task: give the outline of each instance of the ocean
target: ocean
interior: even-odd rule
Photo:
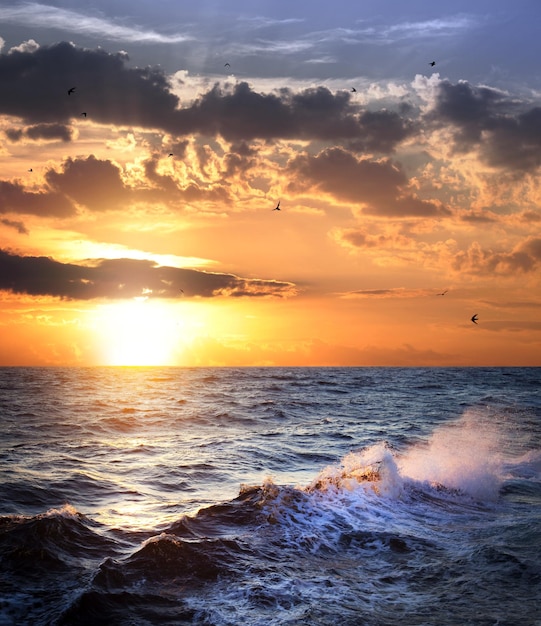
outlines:
[[[421,626],[541,626],[541,368],[5,368],[0,368],[0,625],[116,626],[179,625],[238,626]]]

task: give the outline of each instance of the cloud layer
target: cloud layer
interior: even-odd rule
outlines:
[[[253,297],[270,296],[287,297],[295,294],[296,290],[293,284],[274,280],[246,279],[229,274],[213,273],[157,265],[151,261],[131,259],[106,259],[83,265],[59,262],[47,257],[20,256],[0,249],[0,289],[16,293],[37,296],[53,296],[67,299],[86,300],[99,298],[110,299],[128,299],[137,297],[177,299],[184,297],[202,297],[206,298],[223,296],[236,297]]]

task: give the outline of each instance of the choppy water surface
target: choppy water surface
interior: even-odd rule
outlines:
[[[541,622],[541,371],[536,368],[214,368],[2,368],[0,376],[0,625],[151,625],[155,624],[256,625],[537,625]]]

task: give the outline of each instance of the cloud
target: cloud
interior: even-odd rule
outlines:
[[[51,167],[45,171],[46,188],[40,191],[28,191],[20,182],[0,181],[0,213],[16,213],[67,217],[76,213],[76,205],[86,208],[93,212],[116,211],[132,207],[139,203],[158,203],[174,207],[176,202],[180,203],[204,201],[223,205],[231,203],[231,197],[226,185],[219,180],[206,183],[198,180],[195,174],[188,171],[182,179],[157,172],[158,158],[154,157],[144,162],[145,179],[128,184],[125,180],[125,173],[118,165],[107,159],[100,159],[91,154],[87,157],[68,158],[56,169]],[[240,145],[232,149],[231,155],[226,153],[224,174],[235,171],[243,171],[250,167],[251,148]]]
[[[5,86],[0,104],[0,112],[21,118],[28,124],[66,124],[70,119],[79,118],[82,110],[87,111],[90,119],[98,123],[162,130],[176,137],[198,134],[205,136],[220,136],[232,143],[257,139],[292,139],[351,142],[352,149],[388,153],[415,131],[412,121],[392,111],[366,111],[353,101],[349,92],[344,90],[333,93],[325,87],[307,88],[296,93],[287,87],[272,93],[258,93],[246,81],[224,87],[216,84],[182,109],[178,97],[171,92],[171,86],[165,74],[158,68],[127,68],[123,54],[111,54],[101,50],[86,50],[64,42],[50,46],[44,46],[32,52],[14,52],[8,55],[0,55],[0,82]],[[68,96],[67,89],[76,87],[75,92]]]
[[[73,135],[73,131],[71,127],[63,124],[55,123],[48,124],[38,124],[26,127],[22,129],[9,129],[4,132],[11,142],[17,142],[25,138],[35,141],[55,141],[60,140],[64,142],[71,142]]]
[[[176,299],[183,297],[255,297],[268,296],[287,297],[296,295],[296,288],[292,283],[272,280],[246,279],[230,274],[213,273],[158,265],[152,261],[131,259],[99,259],[90,264],[81,265],[59,262],[47,257],[20,256],[0,249],[0,288],[15,293],[58,297],[67,299],[86,300],[98,298],[115,299],[127,299],[141,296]]]
[[[418,243],[412,239],[399,233],[389,234],[369,234],[363,229],[343,229],[338,228],[331,230],[331,236],[339,245],[356,249],[364,249],[368,250],[377,248],[380,252],[385,249],[394,250],[400,249],[401,251],[410,250],[414,248],[418,250]]]
[[[193,102],[191,106],[178,112],[179,122],[177,130],[215,136],[220,135],[229,141],[249,140],[254,138],[271,139],[306,139],[333,140],[360,137],[361,129],[355,114],[357,109],[351,105],[349,92],[333,93],[325,87],[309,88],[295,94],[287,88],[277,93],[264,94],[256,92],[245,82],[240,82],[231,89],[225,89],[217,84],[206,93]]]
[[[127,26],[104,18],[70,10],[33,2],[27,2],[11,7],[0,7],[0,21],[5,23],[20,24],[26,27],[57,29],[84,35],[97,35],[101,38],[116,41],[139,43],[153,43],[172,44],[191,40],[191,37],[183,33],[172,35],[167,35],[136,26]]]
[[[22,42],[20,45],[12,47],[8,52],[8,54],[15,52],[34,52],[39,48],[39,44],[33,39],[29,39],[29,40]]]
[[[487,87],[476,87],[463,80],[454,85],[446,79],[437,85],[434,107],[426,118],[444,126],[451,124],[456,151],[463,152],[478,150],[479,155],[484,162],[493,167],[519,173],[534,172],[541,164],[541,106],[530,106],[498,90]]]
[[[476,25],[476,21],[470,16],[462,14],[450,17],[414,22],[403,22],[385,27],[381,31],[381,36],[385,39],[392,41],[396,41],[397,39],[440,38],[444,36],[454,36],[459,32],[470,29]]]
[[[388,288],[388,289],[356,290],[342,294],[347,298],[356,298],[385,299],[396,299],[424,297],[430,295],[434,295],[434,291],[432,291],[425,289]]]
[[[53,190],[48,189],[36,192],[25,190],[19,182],[0,181],[0,213],[7,213],[30,214],[42,216],[66,217],[75,214],[75,208],[71,202],[64,195]]]
[[[108,160],[97,159],[93,154],[85,158],[76,159],[68,158],[63,164],[62,172],[50,168],[45,174],[45,178],[52,189],[93,210],[98,211],[123,208],[133,197],[133,193],[125,187],[121,177],[120,168]]]
[[[155,156],[144,162],[144,170],[147,181],[155,185],[153,189],[139,191],[134,197],[148,201],[167,202],[171,207],[175,200],[182,202],[191,202],[206,201],[223,205],[232,203],[228,189],[221,182],[217,181],[205,183],[195,173],[188,170],[182,180],[172,175],[158,173],[159,157]]]
[[[541,237],[529,237],[523,241],[519,243],[510,251],[485,249],[477,242],[472,243],[467,250],[458,251],[454,256],[452,267],[457,271],[483,275],[503,275],[516,276],[516,272],[529,273],[538,271],[541,266]]]
[[[523,320],[483,320],[483,323],[480,325],[480,329],[495,332],[524,332],[528,333],[541,331],[541,321]]]
[[[266,38],[260,37],[250,40],[232,44],[229,49],[234,54],[257,54],[261,52],[279,54],[297,54],[305,51],[333,49],[337,46],[352,46],[366,44],[375,45],[387,45],[408,40],[415,40],[456,35],[475,26],[477,22],[470,16],[463,14],[444,18],[414,22],[408,21],[393,24],[360,22],[357,26],[332,28],[304,33],[295,32],[290,38],[279,38],[275,36]],[[250,27],[266,26],[265,22],[256,22]],[[242,35],[245,40],[247,32],[243,29]],[[294,24],[294,19],[289,21]]]
[[[8,227],[13,228],[18,231],[19,234],[29,234],[29,232],[25,226],[23,222],[11,220],[6,218],[0,219],[0,223]]]
[[[320,190],[332,195],[339,200],[366,205],[363,211],[368,214],[399,217],[410,216],[434,217],[450,213],[438,203],[419,199],[407,192],[408,179],[401,168],[389,160],[376,161],[368,159],[359,159],[342,148],[330,148],[322,151],[316,156],[304,154],[294,158],[290,161],[288,168],[291,177],[295,182],[290,183],[290,190],[300,192],[311,190]]]
[[[347,144],[350,149],[361,152],[373,152],[390,153],[394,151],[397,145],[416,132],[416,126],[411,119],[401,117],[397,112],[390,111],[383,109],[378,111],[365,111],[359,117],[359,134],[357,138],[353,139]]]
[[[175,128],[178,98],[169,91],[169,84],[163,72],[155,68],[126,68],[124,54],[110,54],[101,49],[91,51],[64,42],[50,46],[44,46],[33,52],[14,52],[8,55],[0,55],[0,82],[4,86],[0,103],[0,112],[20,118],[29,124],[50,123],[67,123],[70,118],[78,118],[84,109],[95,122],[154,128]],[[67,96],[67,90],[74,86],[77,90],[71,95]]]

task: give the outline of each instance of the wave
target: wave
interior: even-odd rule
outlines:
[[[70,569],[81,559],[101,559],[104,552],[113,548],[113,543],[97,531],[100,525],[78,512],[69,504],[60,509],[51,509],[44,513],[34,516],[0,516],[0,544],[3,566],[19,575],[36,577],[43,571],[49,572],[53,569]]]
[[[35,609],[2,605],[0,611],[11,616],[31,615],[29,623],[86,626],[112,624],[213,624],[217,626],[271,624],[362,624],[407,623],[472,623],[472,603],[480,614],[494,615],[494,607],[506,603],[506,623],[523,623],[528,600],[541,586],[540,550],[541,532],[528,518],[513,517],[513,527],[502,526],[493,538],[490,533],[500,511],[526,503],[541,503],[541,451],[532,449],[515,456],[512,438],[523,436],[493,415],[478,408],[466,412],[459,420],[435,429],[427,439],[396,448],[383,441],[349,452],[339,462],[328,464],[305,485],[277,484],[271,477],[254,485],[241,485],[238,497],[202,508],[194,514],[180,516],[176,521],[141,532],[112,529],[90,519],[69,505],[34,516],[0,516],[0,551],[10,595],[25,589]],[[205,476],[217,468],[204,463],[177,467],[178,471],[199,469]],[[176,474],[167,485],[167,493],[173,492]],[[436,611],[443,597],[443,605],[433,622],[431,611]],[[82,475],[85,491],[94,488]],[[327,460],[323,451],[315,460]]]

